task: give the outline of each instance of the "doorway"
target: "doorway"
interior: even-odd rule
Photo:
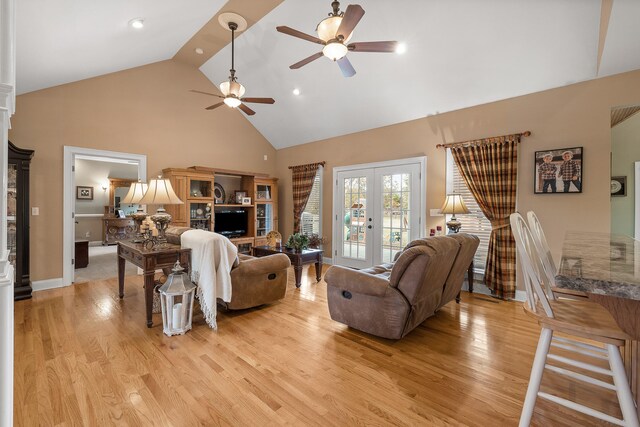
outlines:
[[[363,268],[383,263],[393,262],[396,253],[400,251],[411,241],[425,235],[424,219],[426,208],[426,156],[392,161],[334,168],[334,199],[333,203],[334,221],[333,233],[334,251],[334,263],[356,268]]]
[[[95,183],[83,181],[88,178],[82,177],[83,182],[78,181],[76,175],[76,165],[79,161],[102,165],[110,164],[119,165],[128,165],[138,172],[132,172],[132,178],[137,178],[146,181],[147,175],[147,164],[146,155],[142,155],[76,147],[64,146],[64,190],[63,235],[63,286],[70,286],[75,280],[75,258],[76,238],[87,239],[86,232],[83,228],[82,236],[76,236],[76,221],[100,221],[105,211],[86,213],[78,212],[81,216],[76,219],[78,196],[77,192],[83,190],[76,187],[93,187],[92,194],[94,199],[98,196],[104,197],[108,191],[104,189],[109,181],[109,176],[99,177]],[[93,231],[89,230],[89,238],[93,239],[93,243],[102,241],[100,228]],[[97,246],[93,253],[99,256],[98,252],[109,252],[110,248],[115,255],[114,247],[101,250]],[[109,205],[109,201],[98,199],[105,205]],[[114,259],[112,268],[116,269],[116,263]],[[93,170],[98,169],[94,165]],[[88,200],[84,203],[89,205]]]

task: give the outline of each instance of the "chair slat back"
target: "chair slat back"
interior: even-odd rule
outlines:
[[[543,282],[541,278],[540,266],[541,262],[536,260],[539,257],[532,234],[524,218],[518,213],[512,213],[510,217],[511,228],[516,242],[517,252],[523,273],[528,304],[532,311],[537,311],[537,302],[539,301],[548,317],[553,318],[554,315],[546,293],[542,286]]]
[[[555,299],[554,295],[551,289],[555,286],[555,277],[557,274],[557,269],[552,256],[541,224],[537,216],[532,210],[527,213],[528,225],[532,235],[535,248],[539,256],[536,258],[540,260],[541,276],[544,282],[547,295],[550,299]]]

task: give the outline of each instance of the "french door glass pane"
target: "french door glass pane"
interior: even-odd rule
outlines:
[[[402,250],[405,245],[409,243],[411,233],[410,224],[410,216],[411,174],[405,173],[400,173],[396,174],[389,174],[382,177],[383,189],[383,210],[382,233],[382,262],[392,262],[395,254]]]
[[[366,193],[367,181],[366,177],[351,177],[343,179],[344,194],[343,209],[344,227],[343,240],[343,256],[346,258],[353,258],[363,260],[366,258],[365,235],[366,222],[367,218],[366,209]]]

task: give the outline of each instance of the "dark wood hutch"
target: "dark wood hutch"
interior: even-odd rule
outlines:
[[[19,148],[9,141],[8,154],[8,178],[7,201],[7,240],[9,252],[9,260],[14,267],[15,274],[14,293],[14,300],[21,300],[31,298],[32,290],[30,278],[29,256],[30,258],[29,235],[30,204],[29,197],[29,181],[30,163],[35,151]]]

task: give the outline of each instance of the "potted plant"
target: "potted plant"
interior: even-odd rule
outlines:
[[[302,250],[307,248],[309,244],[309,239],[306,235],[299,233],[294,234],[290,235],[287,241],[286,246],[288,248],[293,249],[297,252],[301,252]]]
[[[322,245],[326,243],[326,239],[323,235],[322,237],[315,233],[314,233],[309,236],[309,241],[308,245],[310,248],[319,249],[321,245]]]

